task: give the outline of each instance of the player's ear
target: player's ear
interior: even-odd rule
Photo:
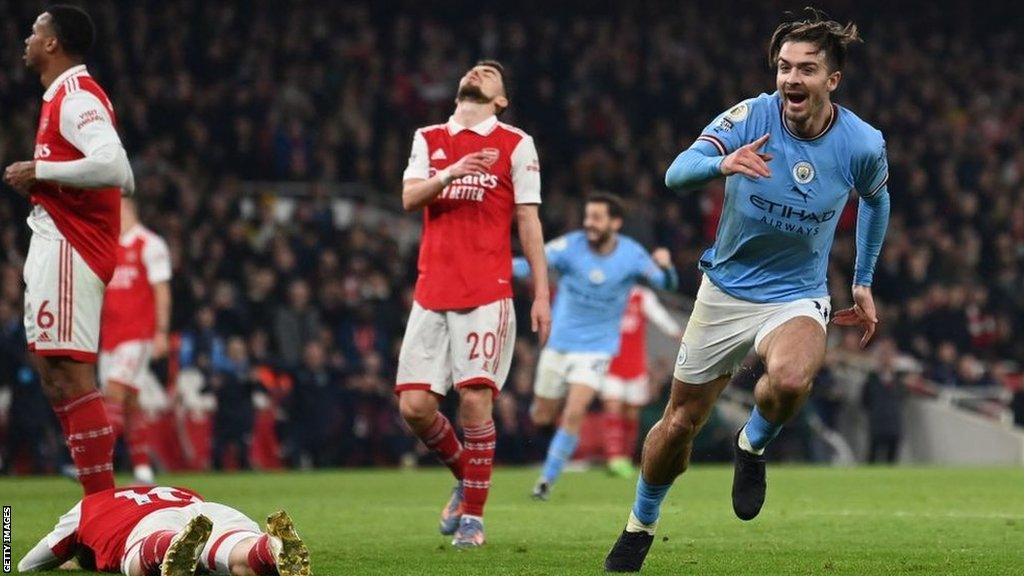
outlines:
[[[509,101],[505,95],[498,95],[493,101],[497,108],[498,112],[504,111],[509,105]]]
[[[842,78],[842,71],[836,70],[829,75],[827,82],[827,88],[830,93],[837,89],[840,82]]]

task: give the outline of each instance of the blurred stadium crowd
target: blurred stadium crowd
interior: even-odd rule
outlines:
[[[195,436],[181,460],[196,468],[219,462],[227,446],[257,444],[258,466],[391,465],[411,458],[416,446],[403,429],[391,395],[393,372],[415,273],[415,247],[398,234],[419,217],[399,215],[370,224],[357,217],[339,221],[331,207],[331,183],[358,182],[368,191],[355,204],[398,209],[400,182],[414,128],[448,118],[458,78],[479,56],[496,56],[510,69],[511,107],[504,119],[534,135],[542,160],[545,234],[550,238],[579,225],[580,199],[591,190],[613,191],[628,199],[627,232],[648,246],[669,246],[681,275],[683,295],[694,295],[698,283],[697,258],[713,237],[724,194],[720,181],[702,193],[674,196],[661,183],[666,166],[718,112],[749,96],[774,89],[763,48],[783,9],[772,1],[729,11],[678,3],[576,15],[559,8],[524,14],[511,10],[469,17],[460,2],[439,9],[412,2],[249,2],[244,9],[217,2],[90,2],[101,36],[89,65],[118,106],[120,129],[134,165],[143,222],[167,239],[173,256],[173,327],[179,352],[157,366],[159,378],[179,381],[168,401],[178,421],[174,434]],[[889,146],[893,216],[874,284],[885,332],[899,348],[899,365],[935,386],[1019,388],[1024,325],[1024,39],[991,7],[921,4],[913,21],[892,17],[898,3],[829,3],[833,16],[858,21],[867,44],[856,48],[836,100],[883,130]],[[20,275],[28,236],[25,201],[5,189],[0,196],[0,388],[7,389],[3,446],[35,454],[44,470],[58,457],[50,412],[25,364]],[[4,165],[30,156],[42,87],[22,63],[19,49],[0,54],[0,160]],[[538,456],[526,415],[536,354],[530,334],[521,334],[511,377],[498,405],[499,460],[524,462]],[[837,412],[859,404],[880,353],[862,352],[840,333],[813,404],[827,423]],[[847,307],[854,253],[854,210],[846,211],[836,240],[830,273],[835,308]],[[5,47],[19,47],[41,3],[0,0],[0,37]],[[276,217],[275,185],[250,182],[306,182],[289,219]],[[235,450],[235,465],[247,465],[249,449]],[[1018,418],[1024,419],[1024,398],[1017,392]]]

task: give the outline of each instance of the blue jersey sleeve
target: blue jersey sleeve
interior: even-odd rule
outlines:
[[[524,279],[530,275],[531,269],[528,262],[525,257],[515,257],[513,260],[513,277],[519,279]]]
[[[570,256],[571,235],[565,235],[548,242],[545,246],[545,252],[549,268],[557,271],[563,273],[569,268]]]
[[[852,157],[852,173],[856,190],[862,198],[871,198],[886,186],[889,175],[885,140],[880,132],[868,127],[864,137],[855,139]]]
[[[764,115],[771,107],[772,98],[763,94],[757,97],[742,101],[719,115],[702,130],[701,134],[691,146],[691,149],[696,149],[714,156],[726,156],[740,147],[757,139],[768,130]]]
[[[644,278],[648,284],[655,288],[665,290],[675,290],[678,284],[678,276],[674,268],[665,269],[660,267],[646,250],[637,245],[637,269],[636,273],[638,277]]]
[[[570,235],[566,235],[549,241],[545,246],[545,255],[549,269],[555,270],[561,273],[565,272],[569,260],[567,254],[571,241]],[[529,277],[531,270],[528,260],[524,257],[517,257],[513,259],[513,276],[518,279]]]

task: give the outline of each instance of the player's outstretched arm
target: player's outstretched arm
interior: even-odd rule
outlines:
[[[653,291],[645,287],[641,287],[642,301],[642,310],[645,317],[660,331],[667,336],[678,338],[682,336],[682,328],[671,315],[661,302]]]
[[[517,228],[520,241],[533,279],[534,295],[534,300],[531,311],[531,329],[538,334],[539,346],[544,346],[550,333],[551,321],[550,298],[548,274],[542,229],[537,204],[517,204],[516,208]]]
[[[655,266],[647,266],[643,273],[649,283],[653,286],[660,289],[672,291],[677,289],[678,285],[678,275],[672,261],[670,252],[667,248],[659,247],[654,250],[650,256],[650,260]]]
[[[728,155],[715,155],[707,151],[702,147],[691,147],[679,155],[666,172],[666,186],[672,189],[683,191],[698,188],[720,176],[728,176],[738,173],[754,179],[772,176],[767,164],[772,159],[771,155],[760,151],[770,136],[766,134],[752,142],[740,147]]]
[[[74,557],[78,545],[77,532],[80,515],[80,502],[60,518],[52,531],[43,538],[19,561],[18,572],[26,572],[52,570]]]
[[[33,547],[18,563],[18,571],[22,573],[38,571],[46,571],[55,569],[74,556],[73,552],[67,554],[63,557],[57,556],[48,546],[45,538]]]
[[[433,201],[453,180],[467,175],[487,172],[487,155],[482,152],[477,152],[466,155],[450,166],[438,172],[432,177],[425,179],[406,179],[403,184],[402,198],[403,208],[408,212],[417,211]]]

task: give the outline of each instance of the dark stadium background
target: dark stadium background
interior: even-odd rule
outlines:
[[[721,182],[700,193],[673,195],[662,186],[664,169],[714,115],[746,97],[773,90],[774,76],[765,63],[764,44],[784,8],[799,9],[803,3],[755,2],[715,6],[705,3],[517,3],[496,9],[482,3],[125,1],[87,3],[101,33],[89,66],[116,102],[121,132],[135,170],[142,221],[168,239],[174,259],[173,326],[179,353],[154,367],[169,397],[153,418],[165,467],[206,468],[214,422],[252,432],[254,466],[409,465],[421,457],[397,414],[390,387],[414,278],[418,216],[401,214],[398,191],[414,128],[448,118],[458,77],[480,56],[497,57],[510,69],[512,107],[504,118],[534,135],[541,156],[545,233],[548,239],[579,225],[580,199],[591,190],[610,190],[628,198],[627,232],[649,247],[669,246],[682,277],[680,293],[665,298],[683,314],[698,282],[697,257],[713,236],[722,198]],[[951,398],[953,406],[991,421],[1024,423],[1022,379],[1024,304],[1024,43],[1010,3],[849,2],[818,3],[839,20],[856,20],[867,42],[854,48],[837,100],[884,131],[888,143],[893,214],[875,281],[885,337],[894,340],[905,390],[887,401],[899,407],[910,398]],[[27,245],[26,203],[5,187],[0,194],[0,445],[7,472],[56,471],[63,461],[55,420],[25,363],[20,276]],[[900,413],[863,402],[862,388],[875,369],[879,346],[862,353],[836,330],[829,365],[819,378],[813,401],[776,450],[790,459],[827,459],[809,438],[839,429],[855,447],[863,444],[867,420],[898,421]],[[30,156],[42,87],[21,62],[22,40],[44,3],[0,0],[0,162],[5,165]],[[497,408],[500,462],[533,462],[542,453],[526,417],[536,353],[531,334],[521,332],[512,372]],[[259,379],[232,383],[255,401],[214,410],[202,384],[223,383],[233,369],[220,351],[234,338],[244,339]],[[835,242],[830,277],[835,308],[848,306],[855,218],[847,212]],[[715,457],[714,426],[699,456]],[[525,288],[520,287],[519,314],[528,310]],[[663,381],[668,371],[657,362],[653,371]]]

